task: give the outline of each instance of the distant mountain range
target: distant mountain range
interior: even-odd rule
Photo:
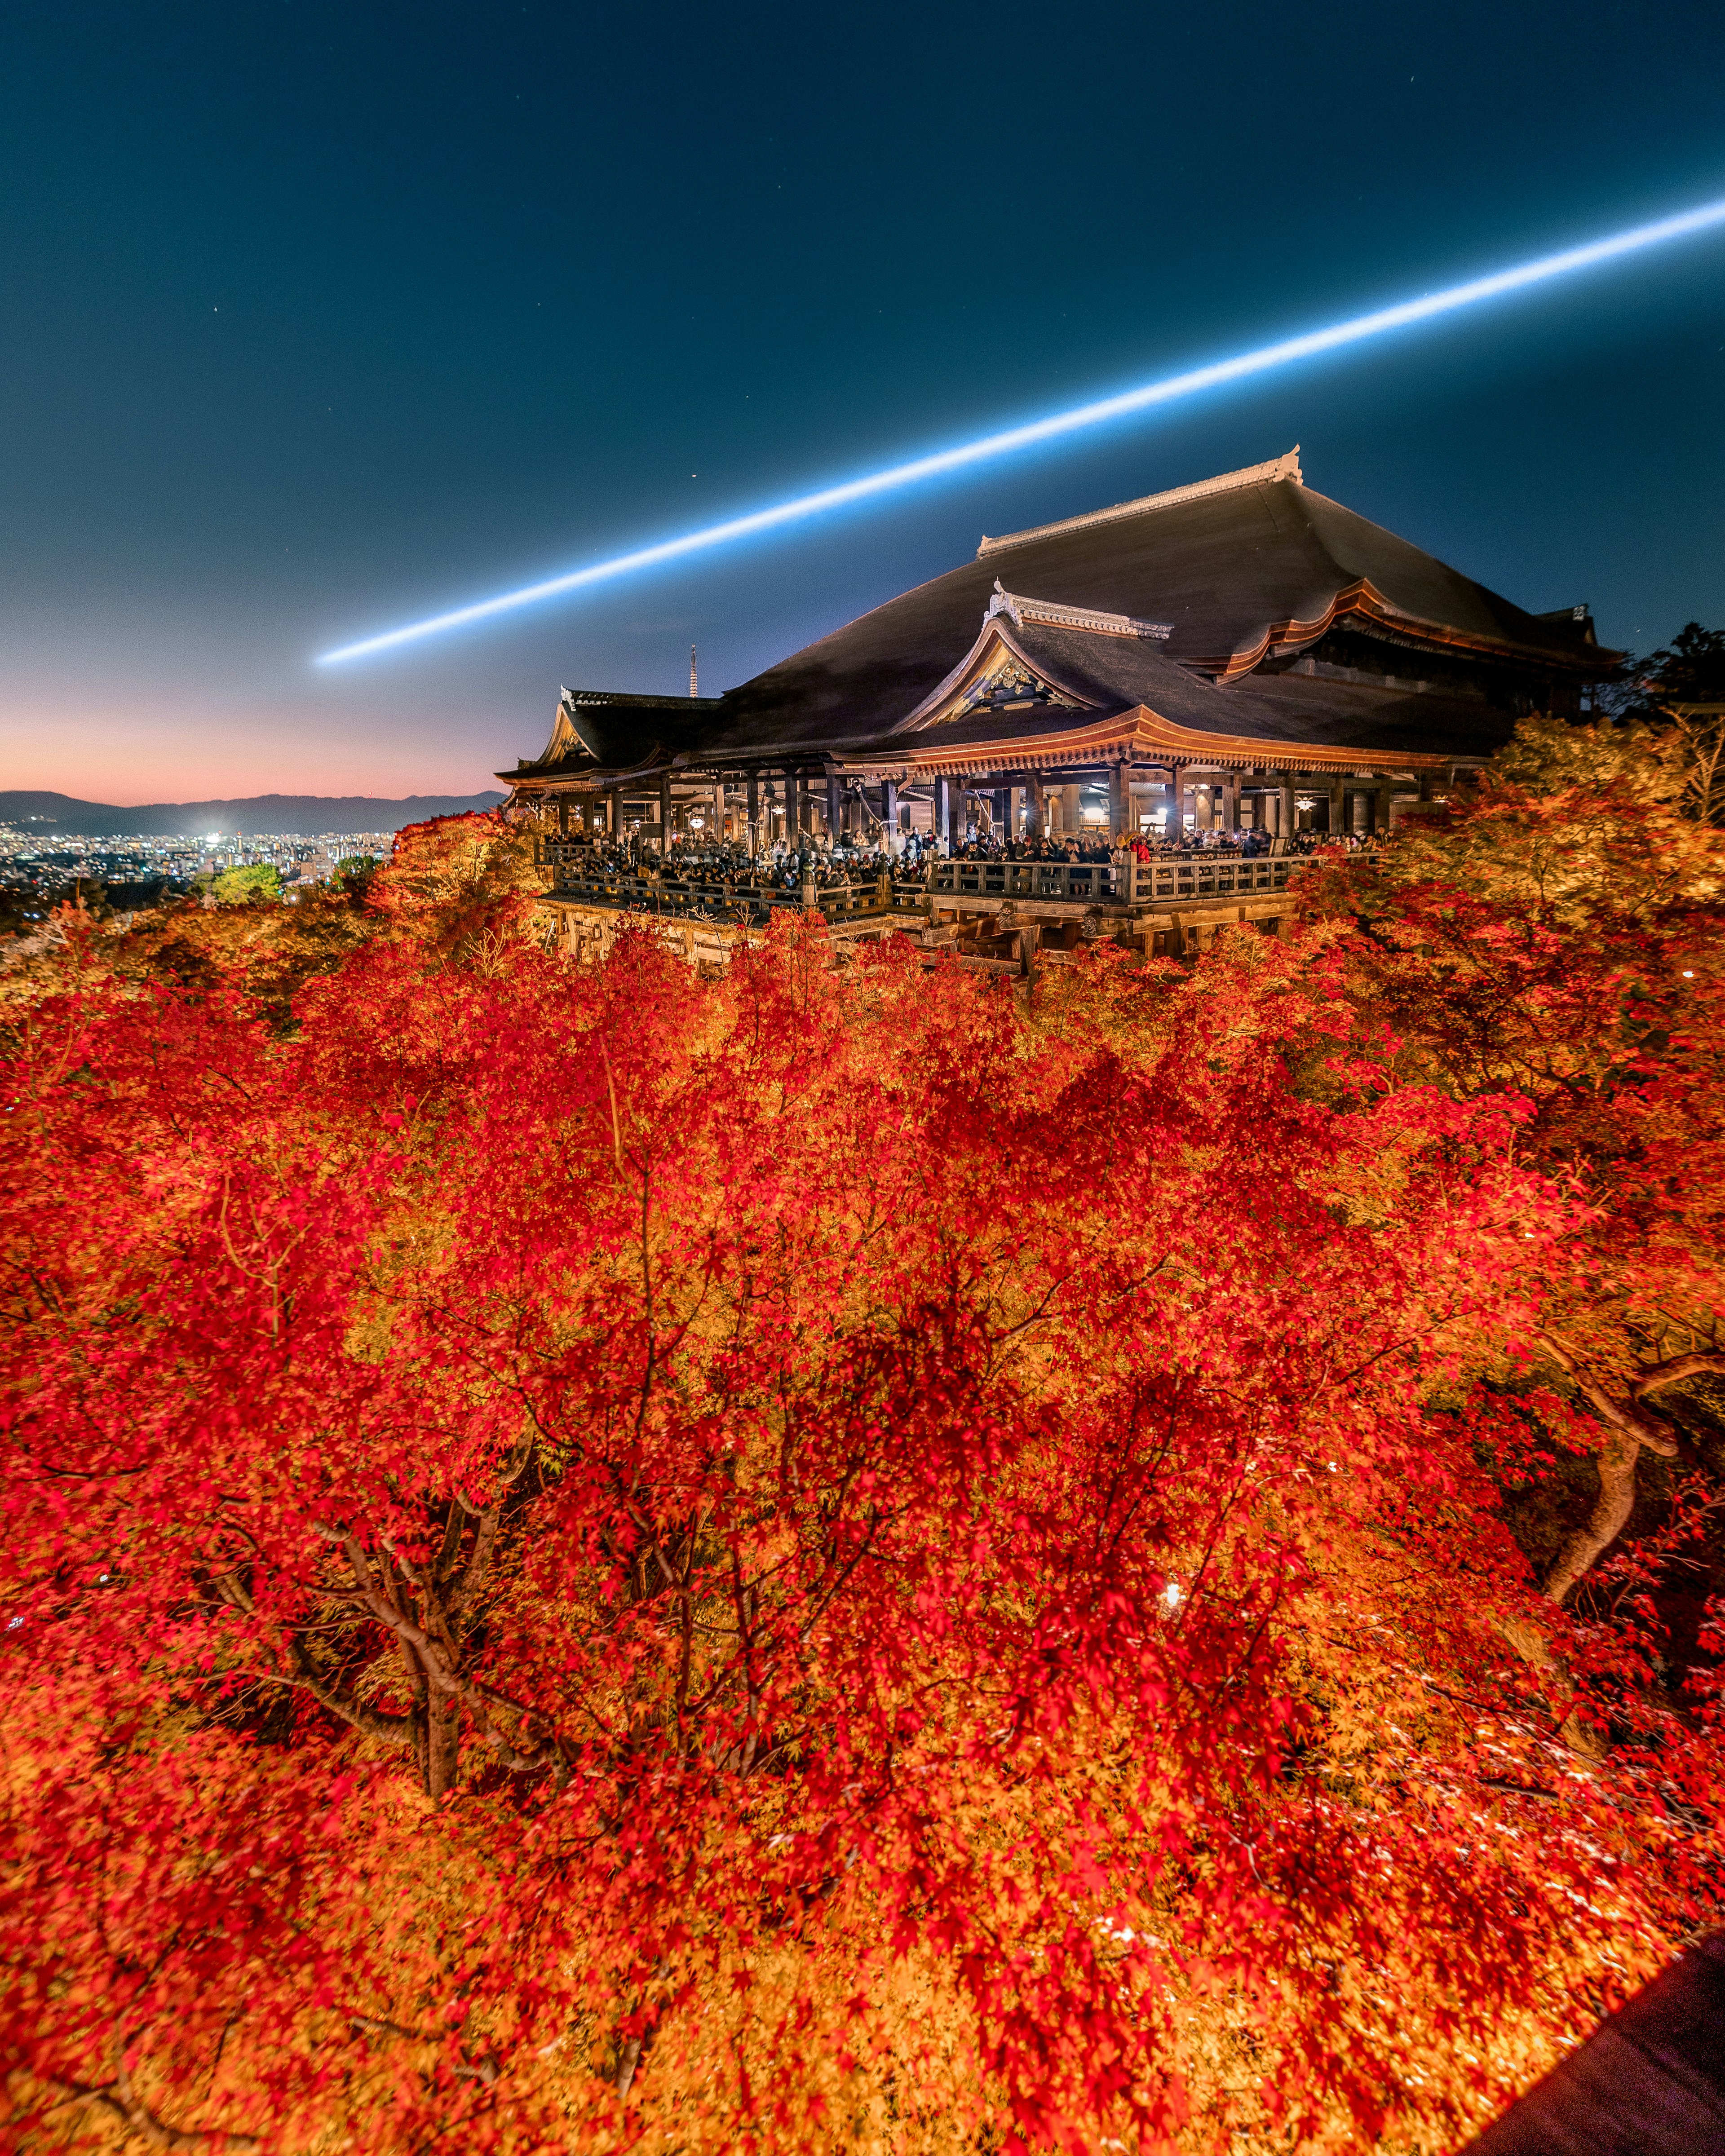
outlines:
[[[0,824],[48,835],[183,837],[219,835],[393,831],[432,818],[493,808],[506,798],[500,790],[465,796],[415,796],[400,799],[269,794],[247,798],[125,807],[89,802],[53,792],[0,790]]]

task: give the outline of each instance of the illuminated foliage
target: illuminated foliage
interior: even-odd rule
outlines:
[[[230,906],[280,900],[282,892],[280,870],[272,863],[264,862],[233,867],[215,875],[210,885],[210,894],[219,905]]]
[[[1679,735],[1528,722],[1468,811],[1409,835],[1375,864],[1338,860],[1312,883],[1312,910],[1350,930],[1329,952],[1329,976],[1357,1018],[1355,1050],[1402,1082],[1425,1076],[1458,1101],[1517,1100],[1528,1110],[1518,1150],[1578,1206],[1578,1229],[1548,1276],[1538,1342],[1545,1374],[1570,1403],[1552,1402],[1546,1423],[1597,1454],[1598,1497],[1551,1551],[1547,1591],[1561,1600],[1630,1520],[1640,1455],[1676,1460],[1686,1446],[1670,1415],[1686,1414],[1698,1435],[1724,1436],[1725,1062],[1722,1062],[1720,906],[1725,894],[1725,834],[1687,813],[1688,759]]]
[[[1527,1151],[1545,1110],[1508,1086],[1448,1086],[1359,1026],[1337,926],[1286,945],[1240,932],[1189,973],[1101,953],[1032,1014],[988,984],[900,952],[841,966],[818,925],[778,932],[706,983],[641,935],[579,969],[539,947],[520,843],[477,818],[405,833],[350,937],[279,1013],[280,954],[209,932],[200,970],[87,941],[10,1005],[5,1192],[6,2025],[15,2121],[42,2146],[123,2139],[285,2149],[928,2150],[1192,2147],[1452,2146],[1706,1912],[1719,1877],[1712,1704],[1658,1694],[1633,1580],[1582,1630],[1540,1600],[1480,1459],[1520,1413],[1476,1380],[1541,1354],[1552,1281],[1594,1262],[1591,1201]],[[1582,1693],[1624,1732],[1609,1773],[1560,1738]]]

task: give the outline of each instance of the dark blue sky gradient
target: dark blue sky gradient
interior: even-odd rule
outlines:
[[[1359,15],[1271,7],[645,10],[307,4],[97,6],[64,0],[13,15],[0,86],[1,226],[0,781],[121,800],[292,790],[462,791],[542,742],[558,684],[678,690],[697,641],[704,689],[723,687],[1005,531],[1263,459],[1301,441],[1308,481],[1536,608],[1589,599],[1606,638],[1647,649],[1692,617],[1725,623],[1725,234],[779,536],[331,673],[310,663],[330,645],[1042,411],[1725,193],[1725,15],[1715,6],[1455,5]]]

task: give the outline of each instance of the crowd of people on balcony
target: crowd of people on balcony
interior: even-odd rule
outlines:
[[[1058,864],[1105,864],[1116,858],[1119,847],[1100,834],[1090,837],[1028,835],[1023,838],[1004,839],[992,833],[978,833],[950,849],[950,857],[966,861],[992,860],[1045,861]]]
[[[652,872],[678,882],[797,893],[806,885],[825,890],[839,885],[876,885],[884,875],[901,883],[922,883],[932,849],[929,839],[911,835],[896,855],[874,839],[847,834],[834,844],[822,836],[800,834],[793,844],[783,839],[752,855],[741,840],[693,833],[674,836],[669,849],[662,851],[653,842],[596,837],[585,846],[587,859],[602,873],[628,876]]]
[[[678,882],[795,894],[806,886],[873,886],[885,877],[897,885],[922,884],[932,860],[1046,862],[1055,865],[1118,863],[1129,850],[1142,862],[1202,853],[1248,858],[1275,853],[1304,855],[1336,844],[1353,851],[1370,842],[1355,837],[1304,829],[1280,840],[1255,828],[1235,833],[1189,830],[1171,841],[1153,830],[1121,842],[1097,832],[1086,836],[1036,835],[1005,839],[983,825],[950,846],[927,833],[905,833],[895,850],[888,850],[883,832],[841,834],[837,839],[802,832],[752,854],[742,839],[696,832],[674,835],[668,850],[640,839],[576,838],[590,865],[602,874],[628,876],[654,873]]]
[[[1161,857],[1216,852],[1249,859],[1276,853],[1286,855],[1308,856],[1326,847],[1337,846],[1352,852],[1370,843],[1355,835],[1302,829],[1279,840],[1260,829],[1252,828],[1229,834],[1214,829],[1188,832],[1173,843],[1158,834],[1142,836],[1130,843],[1141,861]]]

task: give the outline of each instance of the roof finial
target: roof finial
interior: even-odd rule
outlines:
[[[689,695],[691,699],[698,697],[698,682],[696,646],[691,644]]]

